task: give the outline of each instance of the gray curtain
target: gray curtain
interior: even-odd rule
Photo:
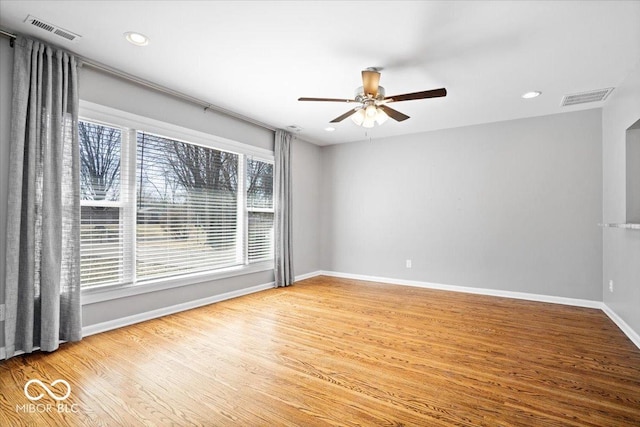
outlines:
[[[60,340],[76,341],[81,339],[80,275],[79,269],[80,225],[78,118],[78,69],[75,57],[65,52],[30,39],[18,37],[14,46],[13,95],[11,123],[11,137],[6,254],[5,301],[6,305],[5,338],[6,358],[12,357],[16,352],[32,352],[38,347],[44,351],[52,351],[58,348]]]
[[[292,224],[291,175],[291,145],[292,135],[282,130],[276,130],[275,135],[275,201],[276,205],[275,220],[275,287],[282,287],[291,285],[294,281],[292,249]]]

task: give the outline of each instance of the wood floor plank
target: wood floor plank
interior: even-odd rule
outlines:
[[[78,343],[62,345],[56,353],[18,356],[0,365],[0,426],[42,425],[97,426],[210,426],[389,425],[444,426],[640,426],[640,352],[601,310],[316,276],[284,289],[269,290],[88,337]],[[65,403],[79,409],[75,412],[39,411],[28,413],[16,410],[28,402],[22,389],[27,381],[35,378],[49,384],[60,377],[70,383],[73,391]],[[57,403],[45,395],[42,402]]]

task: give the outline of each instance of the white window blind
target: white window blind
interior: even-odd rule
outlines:
[[[81,275],[83,287],[116,286],[263,262],[273,258],[273,160],[217,149],[203,144],[196,144],[125,126],[110,125],[83,120],[79,124],[81,163]]]
[[[83,285],[92,286],[119,282],[123,278],[124,254],[122,226],[123,222],[121,194],[123,181],[121,177],[121,158],[123,134],[120,129],[89,122],[81,121],[79,127],[81,174],[81,281]]]
[[[248,229],[248,259],[250,263],[274,258],[273,252],[274,244],[273,240],[274,220],[273,187],[273,164],[248,157],[247,161],[246,174]]]
[[[137,140],[137,179],[136,270],[138,279],[161,277],[241,264],[243,260],[237,256],[237,245],[242,245],[242,239],[238,237],[238,155],[169,139],[138,131]]]

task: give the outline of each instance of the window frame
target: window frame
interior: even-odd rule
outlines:
[[[247,157],[273,164],[275,160],[273,151],[253,146],[229,139],[119,110],[90,102],[81,100],[79,114],[80,120],[123,129],[121,150],[123,161],[121,172],[121,179],[135,182],[136,166],[136,132],[146,132],[188,143],[200,145],[208,148],[230,152],[239,155],[239,162],[244,170]],[[243,256],[243,264],[214,270],[153,279],[148,279],[138,282],[103,285],[82,289],[82,305],[88,304],[184,286],[266,271],[274,271],[273,259],[248,264],[248,244],[247,223],[248,213],[245,194],[242,198],[244,206],[237,213],[243,217],[239,222],[244,229],[242,246]],[[135,203],[128,203],[122,196],[119,202],[122,216],[131,215],[135,218]],[[134,227],[129,236],[123,233],[123,245],[133,245],[133,256],[135,256],[135,220]],[[129,185],[128,191],[135,191],[135,185]],[[124,157],[128,157],[129,162],[125,164]],[[132,208],[134,212],[126,212]],[[131,261],[123,260],[123,264]]]
[[[267,162],[264,160],[254,156],[246,156],[243,167],[246,168],[248,160],[257,160],[265,163],[269,163],[274,167],[272,168],[273,178],[272,199],[270,208],[263,208],[251,206],[250,208],[248,205],[248,198],[244,197],[244,213],[245,219],[244,242],[246,250],[244,254],[245,260],[245,264],[249,264],[250,253],[249,242],[249,230],[250,226],[249,215],[252,213],[271,213],[273,216],[273,244],[271,253],[272,257],[270,260],[258,261],[253,263],[266,262],[271,262],[275,257],[275,237],[276,205],[275,194],[276,196],[275,187],[275,162]],[[245,195],[248,190],[245,187]],[[248,176],[245,172],[245,178]]]

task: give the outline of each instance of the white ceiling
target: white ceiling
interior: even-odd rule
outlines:
[[[320,1],[231,1],[0,1],[0,28],[48,40],[80,55],[279,128],[295,125],[302,127],[301,138],[323,145],[599,107],[603,102],[560,108],[562,95],[619,85],[640,61],[640,1],[472,1],[464,2],[442,1]],[[383,67],[381,82],[389,95],[446,87],[447,98],[400,102],[392,105],[412,118],[399,124],[392,120],[367,132],[347,119],[336,125],[336,132],[325,132],[330,120],[350,109],[348,104],[297,102],[299,96],[351,98],[356,87],[361,86],[360,70],[373,66]],[[23,23],[29,14],[83,36],[78,43],[70,43]],[[124,40],[123,32],[138,31],[152,39],[147,47],[135,47]],[[542,97],[524,101],[519,95],[530,90],[543,91]]]

